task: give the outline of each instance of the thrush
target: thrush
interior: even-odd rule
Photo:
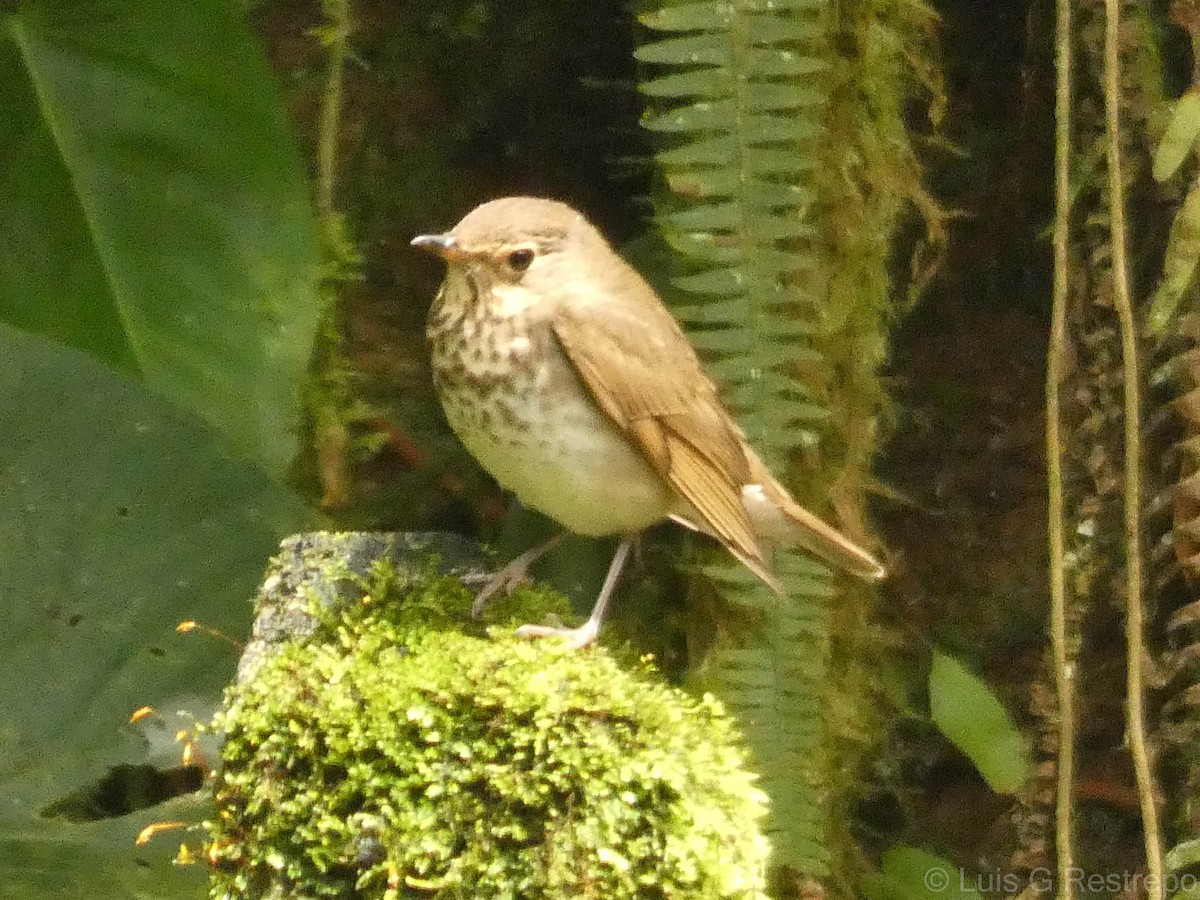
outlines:
[[[435,387],[452,430],[482,466],[525,505],[539,511],[575,534],[621,538],[588,622],[575,629],[526,624],[517,633],[534,636],[559,635],[577,648],[593,643],[637,533],[667,518],[713,537],[773,590],[782,592],[769,558],[777,546],[801,547],[834,566],[870,581],[884,577],[884,568],[871,554],[797,503],[765,467],[726,408],[682,330],[652,288],[578,211],[558,201],[512,196],[479,205],[447,233],[416,236],[411,244],[438,253],[447,263],[447,274],[429,313],[427,332]],[[497,573],[477,598],[477,605],[523,578],[528,567],[562,536],[522,554]]]

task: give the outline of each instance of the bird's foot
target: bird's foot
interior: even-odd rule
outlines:
[[[542,625],[525,625],[518,628],[516,632],[517,636],[534,638],[551,637],[562,638],[568,648],[575,650],[584,648],[594,643],[598,636],[608,603],[614,591],[626,560],[635,540],[634,535],[623,537],[617,548],[600,592],[588,620],[582,625],[573,629]]]
[[[511,593],[516,587],[528,581],[529,562],[519,557],[493,574],[474,599],[471,610],[472,618],[479,618],[487,604],[495,595]]]
[[[573,650],[582,649],[594,643],[598,637],[600,622],[590,619],[582,625],[576,628],[570,628],[541,625],[523,625],[516,630],[516,634],[521,637],[532,638],[557,637],[562,639],[567,647]]]
[[[531,565],[543,555],[559,544],[566,534],[560,533],[545,542],[519,555],[503,567],[495,572],[477,595],[473,603],[471,611],[472,618],[478,618],[489,601],[499,593],[507,594],[528,580],[528,572]]]

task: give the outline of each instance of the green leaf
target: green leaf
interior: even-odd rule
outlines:
[[[747,115],[740,121],[740,133],[744,134],[749,144],[772,142],[795,142],[811,140],[822,133],[820,122],[811,115],[778,115],[768,114]]]
[[[801,12],[816,13],[824,11],[827,6],[827,0],[749,0],[744,7],[745,11],[768,12],[776,13],[783,12],[797,13]]]
[[[4,827],[0,837],[0,897],[15,900],[58,900],[65,897],[93,900],[184,900],[205,897],[206,870],[202,865],[183,867],[172,863],[179,845],[184,840],[195,848],[199,842],[197,835],[184,831],[169,831],[152,840],[146,847],[134,846],[137,833],[154,822],[168,820],[198,822],[211,812],[209,806],[186,796],[124,816],[87,823],[71,823],[53,819],[38,821],[35,831]]]
[[[1184,886],[1181,890],[1171,895],[1170,900],[1200,900],[1200,881],[1193,879],[1183,881],[1181,878],[1181,882]]]
[[[707,67],[662,76],[640,83],[640,90],[648,96],[668,99],[691,98],[717,99],[726,97],[733,93],[735,86],[734,78],[726,69],[715,67]]]
[[[790,398],[793,402],[802,403],[815,401],[817,395],[812,388],[792,373],[779,372],[768,369],[756,374],[756,380],[760,382],[765,390],[781,398]],[[820,363],[823,358],[814,351],[808,359]]]
[[[779,320],[772,323],[773,333],[777,335],[781,342],[805,340],[812,338],[820,330],[811,323],[800,319],[788,318],[786,313],[778,313]]]
[[[733,123],[736,110],[732,100],[722,100],[711,102],[703,101],[677,106],[665,112],[643,118],[642,125],[650,131],[667,133],[701,131],[718,129],[729,130]]]
[[[663,167],[720,166],[728,166],[738,153],[740,149],[735,138],[723,136],[714,138],[705,136],[673,149],[661,152],[657,156],[659,162]]]
[[[1152,172],[1155,179],[1160,182],[1167,180],[1176,173],[1193,150],[1200,135],[1200,91],[1193,90],[1184,94],[1173,104],[1170,122],[1154,154]]]
[[[748,145],[771,143],[791,143],[810,140],[821,132],[810,118],[768,113],[749,113],[742,109],[740,116],[737,104],[731,99],[705,100],[680,105],[660,114],[648,117],[642,123],[648,130],[667,133],[694,132],[737,132],[743,135]]]
[[[1200,260],[1200,180],[1196,180],[1172,223],[1163,268],[1163,277],[1151,301],[1147,319],[1147,327],[1151,333],[1161,333],[1175,318],[1181,299],[1194,282],[1197,265]]]
[[[818,105],[826,101],[825,91],[815,86],[790,83],[767,83],[751,83],[746,86],[741,96],[746,110],[750,112],[770,112]]]
[[[719,235],[702,231],[684,232],[668,228],[662,234],[668,245],[683,255],[692,257],[695,261],[724,265],[738,264],[745,257],[740,242],[731,241],[727,235]]]
[[[319,247],[303,171],[276,87],[240,10],[232,0],[77,0],[29,0],[7,20],[13,41],[0,60],[14,108],[0,145],[0,168],[6,207],[0,219],[0,319],[51,335],[142,376],[149,385],[215,424],[236,451],[281,474],[294,454],[300,388],[317,320]]]
[[[993,790],[1003,793],[1015,792],[1025,782],[1030,770],[1030,748],[1027,740],[1015,726],[998,698],[982,681],[951,656],[935,650],[928,682],[932,720],[942,731],[972,762]]]
[[[694,293],[722,295],[742,295],[746,288],[745,273],[738,267],[715,268],[699,274],[672,278],[672,283],[682,290]],[[745,310],[744,302],[740,307]]]
[[[813,169],[817,163],[814,155],[801,152],[795,149],[756,149],[752,148],[746,151],[744,165],[747,171],[757,176],[790,177]]]
[[[812,75],[829,70],[829,63],[822,58],[800,54],[790,49],[785,49],[768,46],[749,48],[744,52],[744,68],[758,78],[794,77]]]
[[[651,29],[661,31],[716,30],[724,28],[731,14],[730,3],[725,0],[715,0],[715,2],[692,2],[669,6],[643,14],[639,18],[642,24]]]
[[[1195,865],[1200,864],[1200,838],[1194,838],[1182,842],[1171,848],[1164,856],[1163,862],[1165,870],[1170,873],[1177,872]]]
[[[805,209],[817,198],[815,192],[809,188],[798,185],[780,183],[768,181],[755,180],[745,186],[744,192],[748,202],[757,207],[775,210],[787,208]]]
[[[976,885],[976,880],[965,874],[962,869],[936,855],[914,847],[900,846],[886,851],[882,857],[880,871],[866,876],[862,879],[861,887],[868,900],[984,900]]]
[[[656,64],[728,66],[731,50],[727,35],[712,33],[704,33],[659,41],[638,47],[634,53],[635,58],[644,63]]]
[[[740,207],[733,203],[718,203],[714,204],[699,205],[660,217],[660,221],[669,227],[687,231],[726,231],[734,229],[740,222]]]
[[[812,224],[799,215],[768,215],[762,214],[752,220],[746,230],[748,239],[758,242],[767,242],[777,240],[786,240],[804,237],[812,237],[815,233]]]
[[[68,173],[38,109],[37,101],[14,42],[0,39],[0,109],[5,109],[5,121],[0,127],[0,207],[0,319],[84,349],[133,375],[139,369],[116,304],[107,301],[109,289],[101,262],[91,248],[90,230],[74,195]]]
[[[766,44],[782,42],[812,41],[821,35],[820,17],[814,15],[805,20],[792,17],[770,14],[749,14],[737,17],[736,26],[753,43]]]
[[[796,406],[806,406],[825,401],[822,396],[792,374],[771,369],[752,372],[743,380],[753,384],[760,393],[781,402],[786,399]],[[797,362],[820,364],[825,361],[823,356],[817,352],[806,348],[789,348],[781,366],[790,366]]]
[[[812,398],[813,394],[791,376],[781,375],[769,369],[747,371],[743,359],[716,359],[707,366],[708,372],[722,382],[731,384],[740,383],[754,384],[765,392],[779,397],[791,396],[797,399]],[[765,357],[777,353],[787,362],[794,364],[821,364],[825,362],[824,356],[812,348],[792,346],[783,347],[774,346],[763,353]]]
[[[815,198],[813,191],[798,186],[759,179],[743,179],[743,173],[731,167],[699,167],[695,168],[673,168],[664,173],[672,190],[681,196],[694,199],[727,198],[738,195],[751,211],[764,210],[775,211],[785,209],[806,210]],[[787,152],[791,173],[811,170],[811,163],[796,151],[792,150]]]
[[[202,635],[177,636],[177,623],[190,617],[233,636],[246,634],[254,588],[280,537],[305,525],[310,515],[305,506],[248,462],[233,458],[203,422],[85,355],[45,338],[0,325],[0,656],[5,662],[0,683],[0,886],[23,885],[12,897],[105,896],[82,886],[101,883],[124,885],[119,897],[175,877],[161,857],[153,863],[154,879],[141,866],[131,843],[139,828],[164,812],[149,810],[124,818],[81,825],[41,815],[47,806],[100,779],[116,764],[178,766],[179,749],[172,739],[178,709],[207,716],[236,665],[236,650]],[[128,725],[131,711],[149,703],[168,718]],[[141,896],[181,896],[175,890]]]
[[[700,303],[672,304],[672,310],[679,319],[687,324],[708,325],[723,325],[727,327],[732,323],[740,322],[746,314],[747,304],[745,298],[740,297],[732,299],[723,299]]]
[[[713,352],[724,354],[735,353],[745,353],[747,348],[753,341],[753,336],[744,330],[736,330],[728,327],[709,330],[694,330],[689,333],[689,339],[694,348],[702,353]]]
[[[781,276],[791,273],[811,270],[817,262],[816,254],[794,253],[763,248],[758,251],[756,258],[758,264],[761,268],[779,273]]]
[[[673,191],[681,196],[698,199],[729,197],[741,187],[740,173],[734,168],[702,167],[704,168],[673,168],[664,172],[670,186]]]

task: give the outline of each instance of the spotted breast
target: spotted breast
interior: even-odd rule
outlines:
[[[579,533],[592,536],[633,533],[669,516],[674,494],[641,453],[616,428],[592,400],[540,311],[504,303],[502,292],[482,303],[476,283],[452,271],[431,309],[427,329],[435,385],[451,428],[480,464],[525,504]]]

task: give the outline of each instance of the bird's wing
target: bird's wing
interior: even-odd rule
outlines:
[[[740,433],[720,403],[716,391],[676,323],[654,297],[650,309],[626,310],[617,302],[600,309],[560,307],[551,326],[563,350],[602,411],[638,445],[652,465],[694,509],[700,521],[695,524],[719,538],[726,547],[774,590],[780,587],[771,572],[742,501],[742,489],[750,479],[749,462]]]

